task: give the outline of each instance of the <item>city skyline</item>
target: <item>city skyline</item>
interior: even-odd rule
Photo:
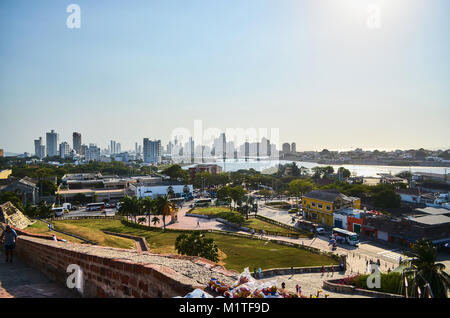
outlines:
[[[73,131],[81,132],[85,145],[93,143],[104,149],[111,139],[120,142],[123,150],[134,149],[135,142],[147,137],[160,140],[166,146],[172,130],[178,127],[192,128],[195,119],[203,120],[207,126],[222,128],[280,128],[280,142],[296,142],[298,151],[328,149],[332,150],[357,148],[386,150],[403,149],[448,149],[450,137],[450,75],[450,45],[445,34],[450,26],[446,13],[450,7],[448,1],[435,0],[426,2],[399,0],[394,3],[380,0],[294,1],[230,1],[226,4],[203,1],[164,3],[136,1],[131,8],[118,1],[78,1],[81,11],[81,29],[68,29],[66,5],[47,1],[33,2],[4,0],[0,5],[1,62],[0,85],[0,148],[12,153],[33,152],[33,141],[52,129],[58,132],[62,141],[71,143]],[[368,4],[380,5],[381,28],[371,29],[366,25]]]

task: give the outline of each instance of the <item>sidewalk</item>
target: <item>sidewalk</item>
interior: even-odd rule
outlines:
[[[57,284],[52,282],[43,274],[37,270],[27,266],[20,261],[17,257],[14,258],[13,263],[5,263],[3,252],[0,258],[0,298],[44,298],[48,297],[53,298],[74,298],[76,295],[67,289]]]

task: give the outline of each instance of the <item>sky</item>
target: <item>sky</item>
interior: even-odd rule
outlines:
[[[72,146],[72,131],[81,132],[83,144],[95,143],[105,149],[111,139],[121,142],[123,150],[134,149],[135,142],[142,144],[142,138],[160,139],[166,145],[174,129],[183,127],[193,132],[194,120],[201,120],[204,128],[274,128],[279,130],[279,142],[296,142],[297,151],[329,149],[410,149],[415,148],[450,149],[450,18],[450,2],[446,0],[156,0],[145,1],[91,0],[1,0],[0,5],[0,148],[17,153],[34,152],[34,140],[53,129],[60,134],[60,142],[66,141]],[[70,3],[80,6],[80,28],[67,28],[68,9]]]

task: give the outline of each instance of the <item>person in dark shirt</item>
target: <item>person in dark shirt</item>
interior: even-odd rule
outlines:
[[[6,225],[5,229],[0,237],[0,241],[3,243],[6,257],[6,262],[8,262],[12,263],[13,257],[13,251],[15,246],[15,242],[17,237],[17,234],[14,229],[11,228],[10,225]]]

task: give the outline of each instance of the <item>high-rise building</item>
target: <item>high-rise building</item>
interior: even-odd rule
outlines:
[[[291,151],[290,146],[290,144],[288,143],[283,143],[282,148],[282,150],[285,154],[286,153]]]
[[[85,156],[88,149],[88,146],[83,144],[81,147],[81,152],[80,154],[84,156]]]
[[[90,144],[88,148],[86,150],[85,159],[87,162],[94,161],[99,161],[100,159],[100,148],[98,147],[94,144]]]
[[[112,140],[110,142],[110,154],[116,154],[116,142]]]
[[[121,144],[119,143],[116,144],[115,154],[120,154],[121,152]]]
[[[51,132],[46,133],[46,142],[47,156],[51,157],[59,155],[58,154],[58,148],[59,134],[58,134],[53,130],[51,130]]]
[[[166,148],[167,152],[165,153],[170,154],[172,153],[173,145],[171,141],[170,140],[167,146],[167,150]]]
[[[77,132],[73,132],[73,148],[76,152],[77,154],[81,154],[81,147],[82,143],[81,138],[81,134]]]
[[[66,142],[62,142],[59,147],[59,154],[61,158],[64,158],[70,155],[70,147],[68,143]]]
[[[143,150],[144,162],[147,163],[152,163],[156,164],[161,163],[161,141],[159,140],[149,140],[148,138],[144,138],[143,141]]]
[[[296,152],[296,144],[294,141],[291,145],[291,150],[292,152]]]
[[[2,149],[0,149],[0,157],[4,157],[4,150]]]
[[[45,145],[43,145],[42,137],[39,137],[39,139],[34,140],[35,153],[35,157],[36,156],[40,159],[44,158],[46,156],[45,149]]]

